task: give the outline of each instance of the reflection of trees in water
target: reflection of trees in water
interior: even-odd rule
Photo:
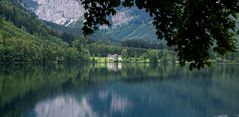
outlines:
[[[3,113],[7,115],[5,116],[19,116],[17,114],[27,107],[31,107],[35,101],[36,101],[45,97],[49,96],[49,94],[54,94],[48,92],[53,92],[57,86],[59,89],[63,83],[68,81],[72,76],[76,75],[76,71],[62,68],[62,67],[52,65],[44,66],[35,66],[29,65],[23,66],[19,65],[17,66],[1,66],[0,73],[0,87],[1,85],[0,94],[0,113]],[[16,111],[17,112],[12,112],[12,111]],[[25,102],[25,104],[22,103]]]
[[[203,95],[197,95],[196,93],[200,94],[204,94],[211,95],[215,95],[217,99],[210,99],[213,100],[224,99],[233,94],[225,94],[220,91],[221,85],[226,86],[230,89],[235,89],[231,92],[236,92],[237,86],[236,88],[238,82],[233,82],[232,78],[236,80],[239,75],[239,69],[238,65],[217,65],[210,68],[199,71],[195,71],[189,72],[187,67],[182,68],[177,65],[169,64],[171,65],[165,65],[161,64],[154,66],[147,64],[122,64],[121,70],[115,71],[111,71],[107,69],[107,64],[93,64],[89,65],[82,66],[70,65],[47,65],[43,66],[39,65],[34,66],[30,65],[19,66],[1,66],[0,73],[0,113],[4,116],[18,116],[17,114],[23,111],[24,109],[33,107],[35,103],[44,98],[51,97],[71,88],[79,86],[85,90],[88,90],[86,86],[92,85],[96,86],[101,84],[117,80],[122,81],[128,83],[143,83],[152,81],[157,80],[164,80],[167,82],[172,81],[172,83],[164,89],[166,89],[171,87],[173,90],[172,94],[182,95],[182,100],[189,99],[187,100],[197,99],[197,97],[185,98],[185,94],[191,93],[196,96],[203,101]],[[206,90],[199,90],[205,92],[190,92],[187,86],[182,84],[178,83],[177,79],[189,79],[189,81],[195,79],[208,79],[208,82],[201,81],[193,82],[194,88],[200,88],[202,85]],[[213,79],[220,79],[213,82],[213,85],[211,81]],[[235,99],[230,100],[236,104]],[[192,104],[188,103],[189,107]],[[202,105],[197,103],[196,105]],[[194,91],[197,89],[193,89]]]

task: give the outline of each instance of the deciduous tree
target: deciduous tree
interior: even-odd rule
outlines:
[[[94,32],[94,30],[97,30],[100,25],[110,25],[108,18],[108,16],[117,14],[116,8],[122,5],[125,7],[129,7],[136,6],[140,9],[143,9],[153,17],[153,23],[156,29],[157,34],[159,39],[164,39],[167,41],[167,45],[175,48],[181,65],[183,65],[187,62],[191,62],[190,69],[196,68],[201,69],[206,65],[210,65],[209,61],[210,57],[209,50],[212,49],[214,53],[218,53],[223,56],[229,52],[234,52],[236,49],[235,44],[236,40],[235,37],[236,31],[234,31],[237,17],[236,15],[239,11],[239,0],[123,0],[125,1],[117,0],[81,0],[84,7],[86,9],[84,26],[83,29],[85,35],[88,35]]]

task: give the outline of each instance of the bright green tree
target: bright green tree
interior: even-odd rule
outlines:
[[[154,63],[158,63],[159,57],[158,59],[158,54],[159,54],[158,50],[152,50],[148,51],[148,57],[149,55],[148,59],[149,57],[150,62]]]
[[[125,60],[129,57],[128,50],[127,49],[123,49],[121,53],[122,59]]]

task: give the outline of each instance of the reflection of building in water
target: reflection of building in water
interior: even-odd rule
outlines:
[[[120,71],[122,67],[121,64],[122,63],[107,63],[107,69],[110,71]]]
[[[122,60],[122,59],[121,55],[115,54],[112,55],[110,54],[109,53],[107,57],[109,61],[118,62]]]

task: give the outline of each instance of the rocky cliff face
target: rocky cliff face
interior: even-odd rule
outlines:
[[[79,19],[79,18],[83,16],[84,12],[84,9],[80,3],[76,0],[22,0],[23,4],[29,9],[33,11],[40,19],[52,22],[58,24],[67,26],[72,23]],[[134,16],[131,15],[129,10],[120,10],[120,12],[116,14],[116,15],[112,17],[112,21],[113,25],[117,26],[121,26],[122,25],[127,24],[132,20],[134,19]]]
[[[80,18],[84,13],[84,9],[78,1],[74,0],[23,0],[23,4],[34,12],[40,19],[52,22],[58,24],[62,25],[66,25],[66,26],[74,22]]]

